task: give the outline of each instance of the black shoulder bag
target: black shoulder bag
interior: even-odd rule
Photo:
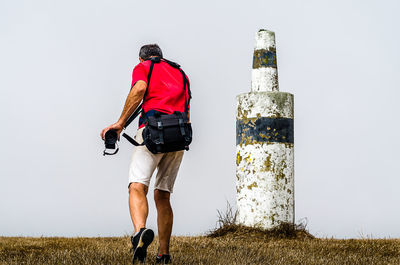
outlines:
[[[126,138],[131,143],[136,146],[140,146],[145,145],[149,151],[155,154],[160,153],[164,153],[183,150],[189,150],[189,146],[192,140],[192,127],[188,120],[188,105],[191,98],[190,85],[183,70],[181,69],[179,64],[158,57],[150,58],[151,64],[147,79],[147,88],[142,102],[125,124],[124,129],[142,112],[143,112],[145,127],[142,134],[144,142],[140,144],[124,132],[122,136]],[[146,117],[143,103],[150,85],[150,80],[154,65],[160,62],[162,60],[171,66],[178,69],[181,73],[183,77],[183,92],[185,96],[185,111],[183,112],[176,111],[172,114],[168,114],[160,112],[156,112],[153,116]],[[188,89],[189,99],[186,96],[186,88]]]

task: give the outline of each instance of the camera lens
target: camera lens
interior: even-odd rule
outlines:
[[[114,130],[108,130],[105,135],[105,147],[108,149],[115,149],[115,145],[118,136],[116,131]]]

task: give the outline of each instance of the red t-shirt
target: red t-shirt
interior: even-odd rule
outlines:
[[[151,73],[150,85],[147,89],[147,93],[145,97],[144,106],[144,110],[147,114],[150,110],[158,111],[169,114],[171,114],[175,111],[185,112],[185,96],[183,92],[183,77],[180,71],[162,60],[160,63],[154,63],[152,74]],[[132,82],[131,87],[133,87],[136,82],[140,80],[147,82],[147,76],[151,65],[151,61],[147,60],[135,66],[132,75]],[[186,99],[189,100],[189,94],[187,86],[186,89]],[[145,125],[139,123],[141,128]],[[142,112],[141,117],[144,116]]]

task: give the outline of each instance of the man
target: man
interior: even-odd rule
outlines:
[[[155,263],[169,264],[171,259],[169,252],[169,243],[172,230],[173,214],[170,202],[170,197],[183,155],[183,151],[155,154],[151,153],[146,146],[136,146],[133,151],[129,172],[129,209],[135,232],[131,239],[134,251],[133,264],[137,260],[141,262],[145,262],[148,247],[154,238],[154,232],[146,227],[146,221],[148,214],[147,192],[151,176],[156,168],[158,169],[154,190],[154,198],[157,210],[157,218],[159,241],[159,247]],[[103,139],[108,130],[113,129],[117,131],[118,139],[125,123],[143,99],[144,111],[139,118],[139,128],[135,137],[137,142],[143,142],[142,134],[145,118],[153,115],[156,111],[168,114],[172,114],[176,111],[184,112],[185,106],[185,99],[189,99],[189,93],[187,88],[185,98],[183,80],[181,72],[164,61],[154,64],[151,76],[150,86],[147,88],[147,78],[151,63],[149,59],[153,57],[162,57],[162,51],[156,43],[142,46],[139,53],[140,63],[133,69],[131,90],[126,100],[121,116],[118,121],[102,130],[101,135]]]

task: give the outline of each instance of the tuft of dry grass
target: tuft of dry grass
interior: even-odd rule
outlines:
[[[210,232],[207,236],[212,238],[221,237],[226,237],[230,236],[238,239],[245,238],[268,239],[268,238],[283,239],[312,239],[315,237],[309,233],[306,228],[300,225],[288,223],[280,223],[278,226],[271,229],[265,229],[254,227],[248,227],[243,225],[233,224],[221,227]]]
[[[315,237],[310,234],[306,228],[307,224],[306,223],[296,224],[282,222],[277,226],[271,229],[265,229],[258,227],[250,227],[239,224],[237,220],[238,212],[234,210],[232,206],[227,201],[227,207],[225,211],[217,210],[218,216],[217,227],[213,230],[209,231],[207,236],[213,238],[225,236],[230,236],[239,239],[244,237],[247,238],[265,239],[269,238],[288,239],[312,239]]]

